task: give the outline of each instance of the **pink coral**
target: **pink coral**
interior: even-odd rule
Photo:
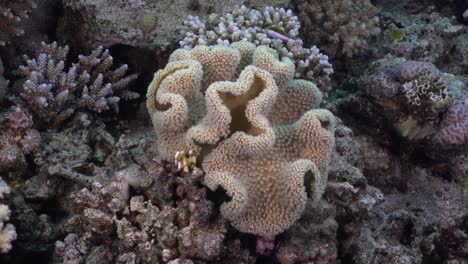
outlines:
[[[440,78],[441,74],[441,72],[432,63],[420,61],[406,61],[402,66],[402,68],[400,74],[401,79],[405,81],[409,81],[414,79],[420,75],[423,74],[427,76],[430,80],[435,81]]]
[[[448,110],[443,120],[442,127],[437,134],[433,138],[435,142],[444,147],[455,145],[461,145],[465,144],[468,140],[468,105],[466,102],[463,104],[459,104],[451,106]]]
[[[33,123],[31,117],[26,114],[25,111],[22,110],[20,106],[15,106],[17,107],[13,107],[13,111],[9,114],[8,119],[10,121],[9,124],[12,129],[16,131],[24,130],[29,128],[32,127]]]

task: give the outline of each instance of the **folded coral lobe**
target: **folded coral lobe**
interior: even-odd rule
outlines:
[[[167,80],[173,80],[177,85],[177,80],[186,77],[177,75],[179,71],[172,71],[176,63],[182,64],[188,61],[198,61],[202,68],[201,85],[197,83],[201,106],[206,112],[200,119],[187,118],[187,113],[179,119],[180,125],[178,147],[195,150],[202,155],[202,167],[205,172],[204,184],[212,190],[223,188],[230,199],[222,204],[220,210],[222,214],[234,227],[243,232],[264,236],[271,236],[281,233],[295,222],[302,215],[308,196],[318,201],[324,191],[327,180],[327,167],[334,145],[334,134],[335,118],[328,110],[317,109],[322,98],[322,94],[313,83],[302,80],[293,80],[294,72],[294,64],[287,58],[280,59],[276,52],[264,46],[257,47],[248,43],[237,43],[228,47],[200,47],[175,51],[168,66],[157,74],[148,92],[148,99],[162,103],[165,96],[175,96],[185,102],[189,113],[194,108],[182,91],[168,88],[171,81],[158,80],[167,73]],[[174,137],[177,133],[170,131],[171,125],[163,126],[162,123],[176,120],[169,108],[165,110],[164,114],[149,102],[148,107],[157,133],[159,150],[170,158],[175,154],[170,152],[174,145],[167,137]],[[228,64],[226,57],[235,63],[219,69],[213,66]],[[154,89],[158,86],[158,90],[154,96]],[[180,141],[185,134],[185,142]]]

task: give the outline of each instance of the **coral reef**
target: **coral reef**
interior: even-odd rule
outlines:
[[[21,22],[29,17],[32,10],[36,6],[33,0],[5,0],[0,3],[0,46],[4,46],[10,41],[12,37],[16,37],[25,33],[21,26]]]
[[[300,0],[296,3],[299,14],[299,18],[303,23],[303,31],[305,38],[314,43],[321,46],[328,54],[333,55],[343,54],[347,56],[352,56],[358,54],[367,49],[368,45],[368,41],[370,37],[380,32],[379,24],[379,20],[376,14],[376,7],[372,5],[369,0],[361,0],[357,1],[345,0],[334,1],[330,0],[320,0],[316,1],[306,0]]]
[[[10,218],[11,211],[7,205],[0,203],[0,252],[5,253],[11,250],[12,248],[11,242],[17,238],[16,228],[11,224],[6,222],[11,219]],[[0,199],[5,199],[5,196],[10,193],[10,188],[6,183],[0,176]]]
[[[347,246],[343,251],[348,252],[355,262],[360,263],[407,263],[444,260],[448,262],[461,259],[466,252],[461,245],[466,244],[466,231],[460,232],[463,225],[466,203],[465,194],[460,186],[452,182],[448,182],[433,176],[430,170],[410,166],[406,171],[402,171],[404,180],[403,182],[409,189],[403,192],[393,192],[385,195],[385,201],[375,207],[368,215],[364,216],[363,224],[359,226],[347,224],[348,241]],[[380,186],[381,190],[389,187]],[[446,256],[437,256],[438,253]],[[440,234],[448,234],[444,237]],[[453,232],[458,235],[452,236]]]
[[[391,129],[397,132],[399,136],[410,143],[416,143],[424,145],[424,151],[429,157],[437,159],[444,158],[447,153],[438,151],[442,149],[449,151],[461,151],[466,142],[466,122],[464,101],[466,96],[465,84],[454,76],[440,71],[432,63],[417,61],[408,61],[402,58],[389,58],[373,62],[369,75],[363,77],[366,87],[361,95],[357,95],[353,98],[349,98],[340,105],[346,114],[369,115],[368,119],[376,124],[372,126],[381,128],[390,124]],[[412,149],[416,151],[415,145],[410,144],[404,149]],[[379,113],[379,117],[375,117],[375,113]]]
[[[417,7],[423,11],[411,14],[411,10],[407,8],[398,8],[402,3],[398,2],[388,11],[382,13],[383,34],[379,34],[378,41],[374,42],[370,49],[376,58],[381,58],[389,54],[395,57],[404,57],[409,60],[429,62],[435,65],[440,69],[447,72],[461,76],[465,75],[468,64],[468,49],[465,44],[468,40],[468,31],[465,26],[459,24],[454,17],[447,17],[437,12],[434,12],[434,6],[430,5]],[[405,33],[403,40],[393,40],[389,39],[389,32],[397,28]]]
[[[225,1],[205,0],[158,1],[142,0],[41,0],[34,10],[30,0],[3,0],[0,9],[0,263],[149,263],[190,264],[221,263],[465,263],[467,258],[467,204],[468,180],[467,130],[468,32],[463,16],[468,4],[458,0],[372,0]],[[147,101],[137,100],[133,88],[140,93],[150,84]],[[139,76],[127,74],[129,68]],[[380,27],[384,32],[373,37]]]
[[[207,18],[202,20],[197,16],[189,16],[188,20],[184,21],[183,32],[185,36],[183,40],[179,42],[182,47],[189,48],[199,45],[228,45],[235,42],[246,41],[253,43],[258,46],[265,45],[275,49],[282,57],[286,56],[293,60],[296,66],[295,77],[304,79],[314,81],[322,91],[326,91],[330,90],[329,79],[329,75],[333,73],[332,65],[328,61],[328,56],[322,54],[316,46],[309,48],[303,47],[303,42],[299,37],[300,24],[296,16],[294,16],[291,10],[286,10],[282,8],[265,7],[263,11],[248,8],[243,5],[241,7],[231,12],[223,14],[211,14]]]
[[[59,23],[58,34],[62,41],[76,43],[88,49],[97,45],[109,46],[113,44],[122,44],[140,47],[160,48],[166,50],[183,38],[178,29],[189,13],[194,16],[207,16],[212,13],[222,13],[236,9],[246,1],[242,0],[230,0],[226,1],[208,0],[204,1],[194,0],[171,1],[167,0],[157,1],[144,0],[126,1],[102,0],[93,1],[81,0],[64,0],[64,14]],[[268,0],[266,1],[254,1],[250,3],[252,8],[262,8],[266,6],[286,5],[290,2],[286,0]]]
[[[44,122],[49,124],[56,129],[78,109],[88,109],[99,113],[112,107],[117,112],[119,99],[128,100],[137,99],[139,95],[126,89],[128,85],[137,75],[124,76],[129,66],[124,65],[112,71],[113,57],[102,47],[97,48],[88,56],[79,55],[77,63],[68,66],[67,58],[69,50],[68,46],[62,47],[55,42],[51,44],[42,43],[41,52],[36,58],[28,59],[25,65],[19,68],[28,79],[24,82],[22,96],[34,113]]]
[[[179,150],[192,150],[203,153],[203,145],[211,145],[211,152],[204,157],[202,165],[205,172],[204,184],[214,191],[221,186],[232,199],[221,206],[221,212],[238,230],[267,237],[280,233],[299,218],[304,208],[307,196],[319,199],[324,190],[327,180],[327,166],[334,144],[334,116],[328,111],[316,108],[321,102],[321,93],[312,83],[302,80],[293,80],[294,66],[290,58],[284,57],[280,60],[274,50],[264,46],[257,47],[247,42],[238,42],[228,46],[199,46],[192,49],[179,49],[173,53],[166,68],[156,73],[147,93],[147,104],[158,138],[158,149],[164,159],[169,160]],[[237,82],[228,82],[236,78]]]
[[[62,241],[56,242],[56,252],[63,261],[97,260],[121,263],[126,263],[131,260],[141,263],[152,263],[160,261],[167,263],[179,259],[197,259],[201,261],[216,261],[223,253],[222,248],[226,230],[225,222],[218,218],[212,222],[214,215],[213,203],[207,199],[207,188],[201,188],[200,182],[202,173],[198,168],[194,168],[190,173],[184,176],[176,174],[176,167],[166,163],[154,163],[157,158],[149,131],[142,134],[135,134],[127,138],[121,137],[118,144],[114,145],[113,150],[108,159],[114,164],[118,161],[123,168],[115,172],[110,182],[104,178],[92,183],[86,188],[72,192],[66,198],[71,217],[66,221],[65,228],[70,234]],[[98,250],[107,254],[92,254]]]

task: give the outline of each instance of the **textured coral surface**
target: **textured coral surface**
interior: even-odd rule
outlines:
[[[321,94],[314,84],[303,80],[293,80],[295,66],[287,56],[280,59],[274,50],[264,46],[257,47],[247,42],[237,42],[230,47],[220,46],[208,47],[200,46],[191,50],[181,49],[174,52],[167,67],[157,73],[148,90],[147,105],[158,136],[158,150],[168,160],[178,151],[190,149],[203,154],[203,145],[210,145],[212,149],[204,158],[202,165],[205,172],[205,184],[214,191],[219,187],[224,188],[232,200],[221,205],[221,212],[235,227],[244,232],[266,236],[277,235],[298,219],[304,209],[307,193],[315,199],[319,199],[326,185],[328,161],[334,144],[334,116],[326,110],[311,110],[320,104]]]

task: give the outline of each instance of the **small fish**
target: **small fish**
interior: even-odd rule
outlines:
[[[286,41],[294,41],[294,40],[279,33],[270,29],[268,29],[266,33],[270,36],[274,38],[279,39]]]

